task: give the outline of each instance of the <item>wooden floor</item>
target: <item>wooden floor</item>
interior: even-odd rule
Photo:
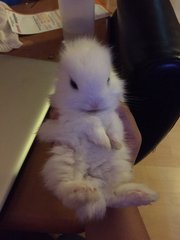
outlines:
[[[180,240],[180,119],[176,124],[165,139],[160,143],[154,152],[153,152],[140,163],[135,167],[136,180],[145,183],[153,189],[159,193],[159,200],[155,203],[149,206],[139,208],[145,224],[152,240]]]

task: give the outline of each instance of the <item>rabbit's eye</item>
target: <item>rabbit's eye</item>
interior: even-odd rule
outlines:
[[[110,78],[107,79],[107,83],[109,86],[110,80]]]
[[[74,89],[78,90],[78,86],[75,81],[74,82],[71,78],[70,83],[71,87]]]

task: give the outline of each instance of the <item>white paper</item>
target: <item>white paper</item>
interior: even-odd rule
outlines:
[[[62,25],[60,13],[59,9],[52,11],[43,12],[35,14],[21,14],[11,10],[6,10],[8,16],[8,20],[12,31],[15,33],[23,35],[27,35],[40,33],[58,29],[62,28]],[[108,17],[109,15],[108,11],[105,8],[98,4],[95,4],[95,19],[98,19]]]
[[[22,14],[12,11],[7,10],[8,17],[9,23],[13,32],[20,34],[26,35],[27,34],[35,34],[49,31],[61,28],[62,27],[59,10],[50,11],[48,12],[44,12],[36,14]]]

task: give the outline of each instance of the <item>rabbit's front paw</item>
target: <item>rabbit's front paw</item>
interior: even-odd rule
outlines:
[[[108,129],[107,130],[107,135],[109,139],[111,146],[112,149],[119,150],[121,149],[123,145],[123,141],[121,140],[117,134],[118,133],[115,133],[111,131]]]
[[[114,138],[110,138],[111,148],[116,150],[120,150],[122,147],[123,143],[122,143],[118,140]]]
[[[109,138],[106,133],[104,129],[102,128],[98,128],[88,136],[90,138],[88,139],[91,143],[92,141],[95,145],[100,146],[102,147],[110,150],[111,148],[111,144]]]

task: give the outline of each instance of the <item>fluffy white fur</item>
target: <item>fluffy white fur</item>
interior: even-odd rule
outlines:
[[[143,205],[151,203],[157,199],[157,194],[144,185],[136,183],[132,183],[132,165],[130,162],[130,153],[128,148],[125,143],[123,123],[115,111],[120,103],[124,101],[124,86],[123,81],[119,79],[112,66],[110,52],[108,48],[102,45],[95,40],[82,38],[71,42],[67,42],[64,49],[61,54],[61,59],[59,64],[58,79],[56,85],[55,92],[51,100],[53,106],[59,110],[60,114],[60,118],[56,120],[47,120],[42,126],[39,132],[39,138],[44,141],[54,141],[59,143],[51,149],[51,156],[48,160],[43,170],[43,175],[46,186],[67,206],[75,209],[80,219],[84,220],[86,219],[101,218],[104,216],[107,206],[116,207],[123,207],[131,205]]]

